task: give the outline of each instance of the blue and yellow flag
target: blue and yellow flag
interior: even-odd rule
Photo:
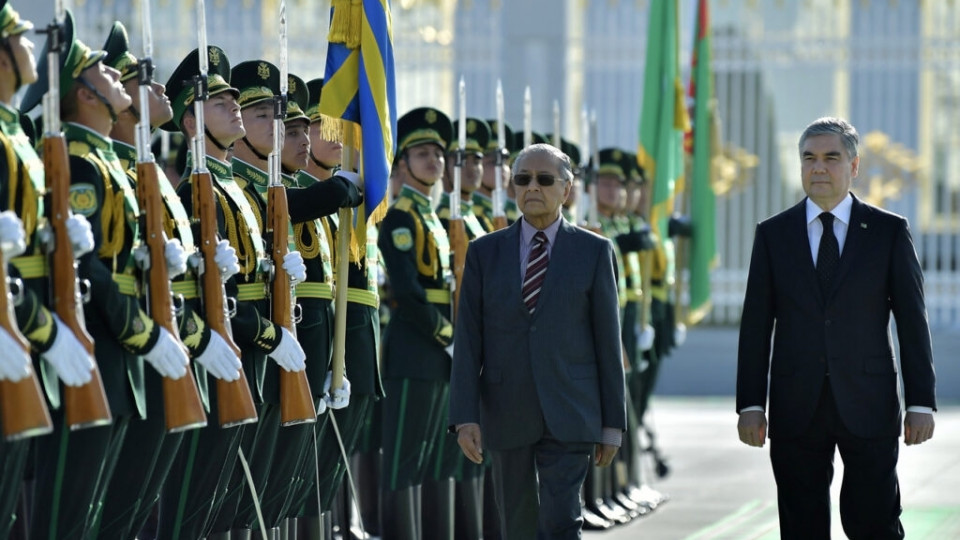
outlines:
[[[389,0],[333,0],[324,83],[320,104],[324,139],[340,141],[359,152],[361,171],[364,183],[364,204],[356,217],[355,238],[364,239],[367,220],[377,223],[385,215],[387,207],[386,193],[390,171],[396,147],[394,137],[397,122],[395,88],[395,71],[392,38],[392,22]],[[343,163],[345,169],[351,164]]]

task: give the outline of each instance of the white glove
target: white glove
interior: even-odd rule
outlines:
[[[26,234],[21,220],[12,210],[0,212],[0,252],[5,260],[9,260],[22,254],[26,251]]]
[[[226,381],[234,381],[240,379],[240,370],[242,366],[240,359],[236,356],[233,350],[219,333],[211,330],[209,342],[203,353],[195,358],[196,362],[203,366],[212,375],[216,378]]]
[[[290,278],[292,286],[295,286],[307,280],[306,269],[302,256],[299,251],[290,251],[284,257],[283,264],[283,268],[288,274]]]
[[[687,329],[685,324],[681,323],[677,323],[674,333],[674,342],[676,346],[681,346],[685,342],[687,333]]]
[[[281,337],[277,346],[274,351],[268,354],[280,367],[289,372],[297,372],[305,370],[305,354],[297,340],[286,328],[278,327],[281,331]]]
[[[91,226],[85,216],[76,214],[71,214],[66,221],[67,232],[72,246],[75,259],[92,251],[95,246]]]
[[[446,353],[448,354],[451,359],[453,358],[454,354],[454,344],[452,343],[446,347],[445,348]]]
[[[328,406],[326,400],[326,396],[325,396],[319,400],[317,408],[316,413],[319,416],[323,414],[327,411]]]
[[[16,339],[4,329],[0,326],[0,350],[4,351],[0,356],[0,380],[8,380],[14,382],[19,381],[30,373],[29,368],[31,359],[28,353]]]
[[[340,170],[335,175],[343,178],[353,184],[361,189],[362,185],[361,179],[358,173],[350,171],[344,170]]]
[[[95,364],[93,359],[72,332],[60,319],[56,314],[52,314],[57,330],[57,335],[49,350],[41,354],[42,358],[56,370],[58,376],[65,385],[74,387],[81,386],[90,382]]]
[[[234,275],[240,272],[239,262],[235,249],[231,246],[227,240],[221,240],[217,243],[214,261],[221,274],[221,278],[225,281]]]
[[[172,335],[164,328],[160,326],[158,340],[152,349],[143,355],[144,360],[148,361],[161,376],[173,379],[179,379],[187,373],[187,367],[189,360],[186,352]]]
[[[655,331],[651,324],[645,324],[643,327],[638,336],[638,345],[641,351],[645,352],[651,349],[654,343]]]
[[[166,241],[164,253],[168,272],[168,278],[172,279],[186,272],[187,268],[187,261],[188,257],[180,240],[175,238]]]
[[[343,375],[341,388],[331,392],[332,378],[332,371],[328,371],[324,385],[324,391],[323,400],[330,409],[341,409],[347,407],[349,404],[351,389],[350,381]]]

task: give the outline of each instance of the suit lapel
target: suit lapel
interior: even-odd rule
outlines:
[[[506,263],[500,266],[500,270],[506,274],[502,282],[507,284],[505,292],[508,298],[516,298],[515,305],[524,316],[529,318],[530,314],[521,298],[522,276],[525,269],[526,261],[520,262],[519,257],[521,237],[520,231],[522,226],[519,219],[507,229],[500,246],[501,251],[499,259]],[[516,268],[523,268],[518,274]]]
[[[806,220],[806,198],[791,209],[792,214],[789,224],[790,244],[797,246],[794,252],[796,256],[795,268],[799,269],[802,279],[807,290],[814,290],[817,297],[822,304],[823,300],[817,275],[810,248],[808,233],[808,224]]]

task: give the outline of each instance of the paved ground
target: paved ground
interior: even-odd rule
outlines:
[[[655,486],[671,496],[671,500],[649,516],[603,533],[585,533],[586,538],[663,540],[778,539],[775,483],[770,469],[768,448],[756,449],[742,445],[736,437],[733,395],[737,338],[735,329],[692,329],[687,343],[665,365],[653,412],[662,452],[668,456],[672,474]],[[934,440],[917,447],[902,447],[899,469],[904,510],[902,518],[908,538],[939,540],[960,538],[960,365],[953,360],[960,354],[960,330],[934,332],[940,406]],[[834,497],[835,507],[843,467],[838,455]],[[833,538],[845,538],[835,515]]]

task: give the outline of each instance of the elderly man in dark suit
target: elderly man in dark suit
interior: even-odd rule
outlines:
[[[781,537],[803,539],[830,537],[830,495],[834,450],[838,447],[845,466],[839,509],[845,534],[853,539],[904,538],[896,467],[901,420],[906,445],[920,444],[932,436],[934,427],[935,385],[931,343],[924,302],[923,278],[906,219],[861,202],[848,191],[859,167],[857,131],[846,120],[823,117],[808,126],[799,140],[803,187],[808,198],[757,226],[740,330],[737,388],[740,439],[748,445],[762,447],[766,436],[765,406],[769,392],[771,460],[777,484]],[[898,368],[889,327],[890,313],[896,318],[906,415],[902,416]]]
[[[539,144],[526,148],[515,160],[512,180],[523,217],[511,226],[473,241],[467,252],[455,331],[455,351],[451,377],[450,424],[457,429],[459,443],[467,458],[481,464],[485,450],[492,454],[496,495],[505,539],[554,538],[579,538],[582,523],[579,494],[592,454],[600,466],[608,466],[616,452],[626,425],[615,263],[612,245],[604,238],[571,225],[561,217],[561,205],[569,193],[573,176],[570,158],[552,146]]]

